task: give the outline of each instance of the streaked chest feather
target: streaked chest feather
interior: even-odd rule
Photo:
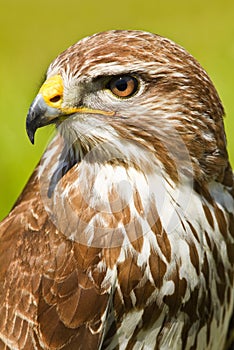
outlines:
[[[109,162],[103,163],[82,161],[56,180],[53,191],[49,191],[54,174],[59,166],[59,158],[53,168],[49,170],[43,162],[39,171],[42,196],[46,209],[56,226],[69,239],[82,244],[102,249],[103,262],[97,267],[101,273],[104,269],[106,273],[102,283],[104,288],[109,282],[112,286],[113,300],[104,342],[102,349],[114,349],[118,343],[121,350],[130,347],[134,349],[190,349],[193,345],[200,349],[220,349],[223,345],[233,304],[233,238],[230,229],[234,206],[232,197],[227,192],[217,190],[217,184],[210,185],[211,201],[193,190],[193,182],[181,176],[181,183],[175,184],[168,178],[162,166],[149,166],[150,172],[144,172],[134,166]],[[111,337],[113,326],[117,331],[115,337]],[[58,154],[55,147],[54,158]]]

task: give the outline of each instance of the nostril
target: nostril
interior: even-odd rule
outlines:
[[[61,99],[61,95],[55,95],[54,97],[50,98],[50,102],[54,103],[59,101]]]

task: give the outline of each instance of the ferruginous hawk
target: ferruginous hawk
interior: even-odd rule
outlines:
[[[233,175],[228,159],[223,121],[223,108],[212,82],[196,60],[182,48],[171,41],[156,35],[139,31],[108,31],[83,39],[58,56],[50,65],[46,79],[30,108],[26,124],[28,136],[33,144],[37,128],[54,123],[58,132],[48,147],[20,197],[9,215],[0,225],[0,350],[32,349],[93,350],[205,349],[219,350],[231,345],[230,334],[234,295],[233,291],[234,263],[234,197]]]

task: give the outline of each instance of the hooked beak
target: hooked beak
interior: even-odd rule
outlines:
[[[95,114],[108,115],[114,115],[114,112],[110,111],[97,110],[89,108],[83,107],[63,107],[63,81],[61,75],[58,74],[47,79],[42,86],[38,94],[32,103],[28,112],[26,122],[26,130],[29,138],[32,144],[34,144],[34,138],[36,130],[39,128],[53,123],[60,122],[67,118],[71,115],[77,113]]]
[[[26,124],[26,130],[29,138],[32,144],[34,144],[34,136],[37,129],[44,126],[48,125],[54,122],[55,121],[53,120],[61,115],[59,110],[55,108],[48,106],[45,102],[42,95],[39,93],[34,100],[31,105],[29,111],[27,115]]]

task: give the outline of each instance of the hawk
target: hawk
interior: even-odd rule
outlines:
[[[195,59],[182,48],[171,41],[160,36],[140,31],[108,31],[85,38],[61,53],[49,66],[46,79],[29,110],[26,123],[27,133],[33,144],[36,129],[51,124],[56,124],[57,132],[12,210],[0,227],[0,350],[23,350],[132,349],[222,349],[231,345],[233,300],[234,254],[234,196],[233,175],[228,158],[223,121],[223,107],[211,80]]]

